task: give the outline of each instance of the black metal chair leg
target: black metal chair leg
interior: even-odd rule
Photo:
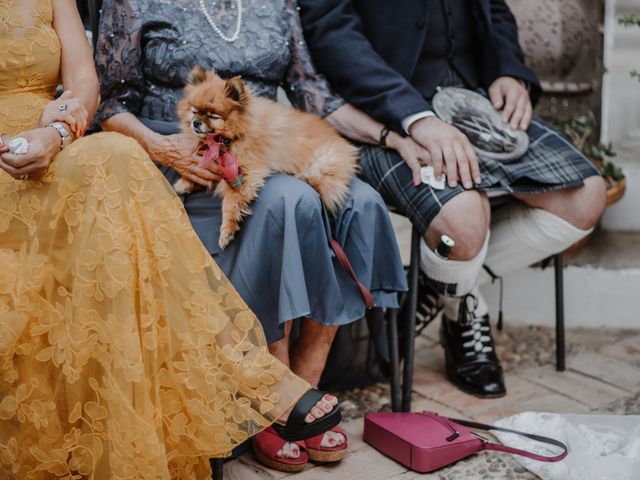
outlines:
[[[565,337],[564,314],[564,298],[563,275],[564,260],[562,252],[554,256],[555,281],[556,313],[556,367],[557,371],[563,371],[566,369],[565,360]]]
[[[212,470],[212,480],[223,480],[223,472],[224,458],[210,458],[210,463]]]
[[[411,260],[409,268],[409,278],[408,307],[406,311],[407,318],[404,319],[405,329],[404,345],[405,351],[402,390],[402,411],[410,411],[411,407],[412,387],[414,363],[416,321],[418,298],[418,276],[420,244],[420,232],[414,227],[412,230],[411,253]]]
[[[398,335],[397,319],[398,309],[389,309],[386,314],[387,318],[387,323],[389,348],[391,397],[391,401],[392,411],[396,412],[400,411],[401,406],[400,397],[400,373]]]
[[[97,0],[88,0],[88,8],[90,28],[92,33],[92,38],[93,48],[95,49],[97,42],[98,33],[99,25],[99,19],[100,13],[98,4]]]

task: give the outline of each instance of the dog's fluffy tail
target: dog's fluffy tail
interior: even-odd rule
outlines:
[[[318,150],[312,163],[299,177],[313,187],[319,194],[325,206],[330,213],[335,213],[342,205],[349,190],[350,182],[357,172],[357,165],[358,149],[345,141],[341,140],[332,143]]]

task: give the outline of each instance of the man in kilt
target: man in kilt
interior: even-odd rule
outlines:
[[[523,53],[518,43],[516,21],[504,0],[298,0],[305,33],[316,67],[328,77],[336,91],[349,102],[384,124],[379,147],[364,147],[361,156],[361,176],[380,191],[386,201],[422,231],[421,266],[432,288],[436,290],[444,307],[442,330],[447,376],[460,389],[481,397],[498,397],[506,393],[501,366],[495,352],[486,305],[477,287],[489,278],[483,266],[499,276],[520,269],[567,248],[592,230],[604,210],[605,186],[596,169],[575,147],[531,111],[542,90],[536,76],[524,63]],[[430,101],[439,86],[458,86],[484,92],[511,128],[527,132],[530,146],[520,161],[505,163],[476,154],[464,133],[435,117]],[[412,138],[418,146],[414,158],[404,158],[383,146],[387,127]],[[420,181],[421,165],[432,165],[437,175],[445,172],[448,183],[442,191]],[[443,234],[452,238],[456,244],[447,259],[435,252]],[[489,197],[508,195],[512,201],[492,211]]]

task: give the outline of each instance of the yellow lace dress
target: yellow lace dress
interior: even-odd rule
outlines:
[[[211,259],[191,229],[180,202],[138,143],[115,133],[100,133],[78,140],[57,155],[47,175],[40,181],[17,181],[0,169],[0,479],[90,479],[205,479],[210,475],[208,457],[226,455],[233,447],[271,423],[309,387],[269,354],[258,322]],[[0,0],[0,133],[14,135],[33,128],[59,82],[60,44],[52,25],[51,0]]]

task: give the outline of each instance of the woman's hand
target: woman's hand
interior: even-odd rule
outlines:
[[[388,135],[386,143],[389,148],[397,151],[411,170],[413,179],[413,185],[417,187],[422,183],[421,174],[421,167],[431,164],[431,159],[428,151],[421,146],[410,137],[404,137],[393,131]]]
[[[87,111],[79,99],[75,97],[71,91],[67,90],[57,99],[48,103],[45,107],[38,123],[38,127],[45,127],[54,122],[63,122],[69,125],[70,130],[78,137],[83,136],[89,125],[89,116]]]
[[[217,164],[215,163],[206,168],[202,168],[197,165],[203,160],[201,155],[197,153],[200,144],[198,140],[190,135],[181,134],[167,135],[165,136],[157,134],[150,139],[146,143],[147,150],[151,158],[156,162],[172,168],[189,180],[197,184],[210,188],[221,179]]]
[[[60,151],[61,147],[60,135],[53,127],[46,127],[44,128],[38,128],[18,135],[18,137],[22,137],[28,141],[29,147],[27,153],[20,155],[11,154],[8,150],[0,154],[0,167],[16,179],[38,179],[45,175],[55,155]],[[8,145],[11,140],[16,137],[3,137],[3,141]],[[0,152],[4,151],[0,147]]]

